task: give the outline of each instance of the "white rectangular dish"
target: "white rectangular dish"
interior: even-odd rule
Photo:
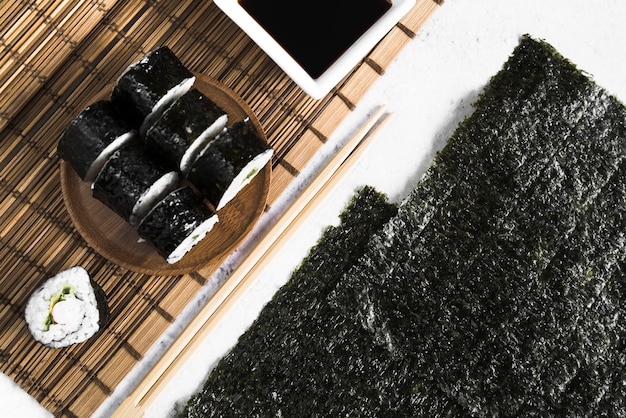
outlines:
[[[243,6],[241,0],[214,0],[215,4],[255,42],[293,81],[309,95],[315,99],[323,97],[349,73],[415,4],[415,0],[388,0],[389,6],[376,21],[372,24],[342,53],[320,74],[312,75],[295,59],[292,54],[275,39]],[[282,19],[290,19],[289,11],[279,10],[271,11]],[[321,32],[326,30],[331,24],[320,19],[319,26]],[[294,15],[294,20],[303,17],[302,10],[297,9],[300,14]],[[303,25],[302,30],[311,30],[309,26]],[[325,15],[333,15],[331,10]]]

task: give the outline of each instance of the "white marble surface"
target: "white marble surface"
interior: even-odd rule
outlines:
[[[307,170],[309,174],[380,105],[384,104],[395,116],[379,135],[358,164],[340,184],[332,197],[326,201],[274,264],[268,268],[169,385],[157,404],[150,410],[149,417],[169,417],[178,403],[197,391],[212,366],[236,341],[277,289],[287,280],[290,272],[300,261],[319,237],[324,226],[337,223],[339,214],[357,187],[368,183],[387,194],[392,201],[400,201],[416,184],[436,151],[441,148],[458,123],[473,110],[471,105],[483,87],[500,68],[524,33],[546,40],[610,92],[626,104],[626,2],[622,0],[597,0],[593,2],[580,0],[448,0],[403,51],[340,128]],[[147,356],[97,412],[96,416],[107,417],[198,308],[215,290],[215,284],[209,284]],[[1,416],[22,417],[51,416],[5,376],[0,375]],[[223,273],[217,275],[215,283],[226,277]]]

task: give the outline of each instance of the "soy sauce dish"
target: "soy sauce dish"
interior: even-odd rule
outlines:
[[[349,73],[415,4],[415,0],[319,0],[315,2],[294,2],[290,0],[214,0],[215,4],[252,39],[291,79],[311,97],[317,99],[325,95]]]

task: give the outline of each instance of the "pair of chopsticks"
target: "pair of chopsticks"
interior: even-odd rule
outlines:
[[[324,165],[296,199],[288,207],[248,254],[186,327],[129,396],[121,404],[114,415],[120,417],[143,416],[166,387],[177,372],[254,282],[259,273],[270,263],[309,217],[332,192],[347,172],[353,168],[372,140],[385,124],[392,119],[393,114],[385,112],[385,106],[380,106],[358,129]]]

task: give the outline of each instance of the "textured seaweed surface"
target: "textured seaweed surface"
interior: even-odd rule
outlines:
[[[184,186],[171,192],[154,207],[140,223],[137,232],[143,238],[152,242],[159,253],[167,259],[186,238],[196,231],[201,224],[213,216],[217,216],[192,190],[190,186]]]
[[[363,325],[393,355],[404,360],[406,368],[414,371],[413,381],[434,385],[473,416],[563,415],[578,416],[605,414],[625,416],[625,385],[623,273],[626,192],[623,162],[626,147],[626,109],[543,42],[525,36],[506,65],[491,81],[476,105],[475,113],[461,124],[413,193],[401,205],[399,213],[373,241],[364,256],[339,285],[334,300],[347,316],[358,315]],[[425,391],[410,401],[416,404],[431,403],[440,393]]]
[[[494,76],[475,105],[475,112],[461,123],[412,193],[402,202],[397,212],[367,243],[365,248],[339,264],[334,250],[315,262],[335,271],[322,299],[317,299],[311,284],[320,279],[313,270],[304,287],[287,286],[224,360],[213,370],[203,391],[188,403],[189,416],[600,416],[626,416],[625,284],[626,254],[626,108],[547,44],[525,36],[499,73]],[[364,238],[355,232],[345,242]]]
[[[362,253],[369,237],[396,212],[395,206],[386,202],[383,196],[368,186],[357,192],[342,214],[340,226],[327,228],[318,245],[314,247],[298,269],[294,271],[290,279],[264,308],[260,316],[228,355],[218,364],[209,377],[203,390],[189,401],[183,415],[193,417],[220,416],[306,416],[314,411],[322,415],[337,416],[350,409],[359,408],[368,409],[379,403],[375,388],[360,387],[363,391],[353,391],[353,381],[374,378],[378,368],[370,364],[370,357],[366,355],[357,360],[352,354],[370,350],[385,355],[357,323],[340,315],[328,304],[327,297],[345,271]]]
[[[59,157],[69,162],[82,180],[93,182],[93,178],[87,178],[88,171],[104,150],[120,137],[133,132],[132,128],[120,117],[116,107],[109,101],[99,101],[90,105],[77,116],[65,129],[58,143],[57,150]]]
[[[173,88],[177,86],[185,80],[194,76],[168,47],[162,46],[146,54],[143,58],[129,66],[118,79],[112,91],[111,101],[118,107],[121,113],[130,124],[138,128],[142,123],[144,118],[152,112],[156,104]],[[158,73],[158,77],[153,76]]]
[[[133,217],[133,209],[142,196],[157,181],[169,172],[168,167],[159,160],[153,157],[146,151],[142,144],[137,141],[128,144],[115,151],[105,164],[98,174],[92,186],[93,197],[99,200],[121,217],[126,221],[131,221]]]

